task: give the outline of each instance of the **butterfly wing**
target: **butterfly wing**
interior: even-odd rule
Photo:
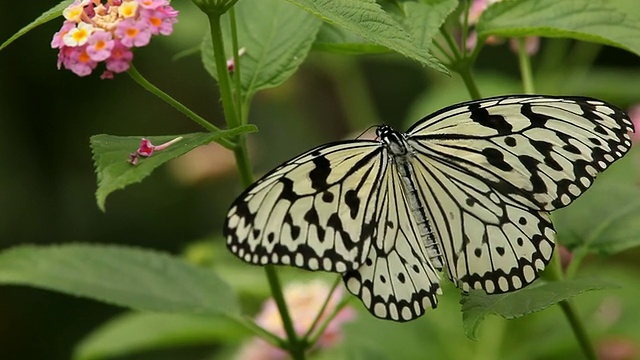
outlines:
[[[422,315],[428,307],[435,308],[437,304],[436,294],[440,294],[439,277],[428,257],[425,247],[421,241],[415,219],[408,204],[395,163],[391,164],[389,170],[383,175],[376,206],[379,210],[375,237],[364,264],[356,270],[349,271],[343,275],[344,283],[349,291],[360,298],[367,309],[376,317],[398,321],[409,321]]]
[[[532,282],[551,259],[555,234],[547,212],[568,205],[590,186],[598,173],[625,154],[631,146],[628,133],[634,129],[627,116],[620,110],[604,102],[587,98],[570,98],[527,96],[523,95],[485,99],[452,106],[431,115],[414,125],[407,133],[408,141],[415,151],[413,162],[419,195],[427,206],[433,229],[441,245],[450,278],[464,290],[481,287],[488,293],[500,293],[518,289]]]
[[[283,164],[266,175],[246,190],[231,206],[224,225],[224,234],[227,240],[227,247],[236,255],[247,262],[255,264],[279,264],[290,265],[310,270],[341,272],[357,269],[364,261],[373,236],[376,223],[376,206],[380,180],[386,171],[388,159],[382,155],[382,145],[376,141],[357,140],[328,144],[309,151]]]

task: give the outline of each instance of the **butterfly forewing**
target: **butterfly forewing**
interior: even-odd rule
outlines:
[[[392,165],[383,177],[378,198],[378,224],[375,237],[364,264],[359,269],[348,272],[343,276],[346,287],[352,293],[360,298],[367,309],[376,317],[400,321],[408,321],[420,316],[429,308],[435,308],[437,304],[436,294],[440,293],[439,277],[427,255],[426,248],[422,245],[415,218],[411,211],[395,165]]]
[[[362,264],[373,235],[375,224],[375,210],[379,180],[386,171],[388,158],[382,156],[380,143],[373,141],[353,141],[330,144],[317,148],[287,162],[264,177],[243,193],[234,203],[229,211],[224,229],[228,248],[240,258],[254,264],[280,264],[291,265],[307,269],[341,272],[356,269]]]
[[[427,157],[436,158],[486,182],[497,190],[528,208],[550,211],[567,205],[585,191],[593,182],[596,175],[625,154],[631,145],[628,133],[634,129],[629,119],[621,110],[595,99],[576,97],[563,98],[520,95],[487,99],[460,104],[440,111],[420,121],[409,130],[408,136],[419,153]]]

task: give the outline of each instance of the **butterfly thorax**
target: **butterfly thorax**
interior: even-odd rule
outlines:
[[[394,158],[403,158],[410,153],[410,147],[405,138],[402,134],[396,131],[388,125],[382,125],[377,128],[376,133],[381,143],[384,144]]]

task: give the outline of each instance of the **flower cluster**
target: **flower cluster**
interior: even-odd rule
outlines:
[[[284,295],[293,323],[295,331],[299,336],[303,336],[312,325],[330,291],[330,286],[320,281],[314,281],[306,284],[296,283],[288,285],[284,290]],[[348,307],[344,307],[331,319],[316,343],[317,348],[329,348],[335,346],[342,338],[342,324],[355,319],[355,309]],[[288,357],[285,351],[275,347],[261,339],[256,338],[246,344],[239,354],[238,359],[243,360],[284,360]],[[265,329],[281,337],[286,337],[281,318],[274,300],[270,298],[264,305],[262,310],[256,319],[256,323]],[[324,323],[335,310],[342,298],[342,293],[339,289],[334,291],[324,311],[320,317],[319,323]]]
[[[54,36],[51,43],[52,48],[59,49],[58,62],[58,69],[62,66],[80,76],[90,75],[100,62],[105,62],[106,70],[100,78],[112,78],[114,73],[120,73],[128,70],[133,57],[132,48],[146,46],[149,42],[152,35],[170,35],[173,30],[173,25],[177,20],[177,11],[170,6],[167,0],[76,0],[62,12],[65,20],[61,29]]]

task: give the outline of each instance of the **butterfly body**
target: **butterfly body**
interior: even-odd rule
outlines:
[[[241,259],[253,264],[278,264],[341,273],[348,290],[360,298],[367,309],[377,317],[406,322],[420,316],[430,307],[435,307],[440,289],[438,271],[444,269],[448,277],[462,290],[481,289],[488,293],[500,293],[517,290],[533,282],[550,260],[554,246],[555,232],[548,212],[567,205],[591,186],[596,175],[625,154],[631,146],[628,133],[634,129],[627,115],[609,104],[591,98],[514,95],[467,102],[450,106],[420,120],[403,135],[385,124],[376,128],[377,140],[349,140],[320,146],[282,164],[247,189],[231,206],[224,228],[228,248]]]

